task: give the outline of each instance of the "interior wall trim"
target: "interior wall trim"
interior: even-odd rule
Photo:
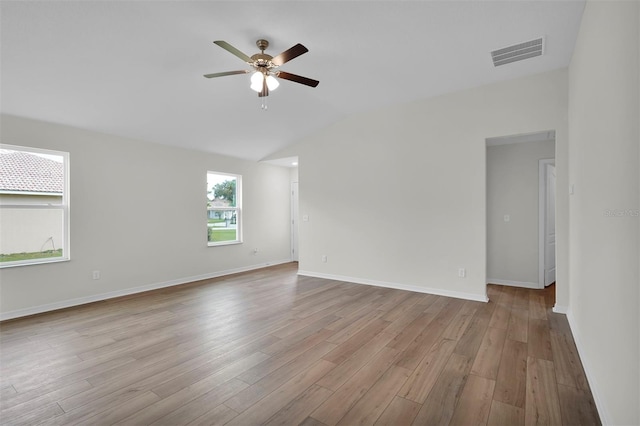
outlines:
[[[525,282],[510,280],[506,280],[491,278],[487,278],[487,284],[494,284],[510,286],[516,287],[520,287],[534,289],[541,289],[539,283],[531,282]]]
[[[565,314],[565,315],[567,314],[569,310],[568,306],[561,305],[555,304],[552,310],[554,313]]]
[[[67,308],[115,298],[144,292],[193,282],[208,279],[249,271],[291,262],[291,259],[272,261],[249,266],[219,271],[201,275],[181,278],[168,281],[140,286],[78,298],[22,309],[0,313],[0,321],[14,319]]]
[[[599,392],[598,384],[592,372],[594,370],[593,365],[590,361],[584,348],[579,330],[575,325],[576,323],[571,309],[569,308],[567,313],[567,317],[569,324],[579,356],[581,362],[595,402],[597,410],[600,416],[601,423],[604,425],[610,425],[615,424],[607,409]]]
[[[410,291],[414,292],[430,294],[468,300],[484,302],[489,302],[488,296],[470,293],[447,290],[414,285],[409,285],[361,278],[319,273],[311,271],[298,270],[298,275],[313,277],[359,284]]]

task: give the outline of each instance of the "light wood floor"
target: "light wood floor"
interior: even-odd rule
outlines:
[[[396,425],[547,424],[586,425],[600,422],[565,316],[551,313],[555,289],[531,290],[489,285],[490,304],[298,276],[295,264],[290,264],[2,323],[0,335],[1,350],[0,423],[14,425],[32,424],[141,425],[151,424],[306,425]]]

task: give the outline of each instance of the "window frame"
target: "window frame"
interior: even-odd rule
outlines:
[[[213,247],[230,245],[241,244],[243,243],[242,222],[242,175],[231,173],[213,171],[208,169],[207,174],[206,188],[207,186],[207,196],[209,189],[209,176],[210,174],[235,178],[236,182],[235,197],[235,207],[223,207],[211,208],[207,207],[206,223],[207,229],[207,235],[206,239],[208,247]],[[209,230],[208,221],[208,214],[209,210],[224,211],[231,211],[235,212],[236,218],[236,239],[227,241],[209,241],[208,234]]]
[[[46,210],[58,210],[62,211],[62,256],[56,257],[0,262],[0,269],[23,266],[63,262],[71,261],[70,242],[70,152],[62,151],[0,143],[0,149],[18,151],[27,153],[60,156],[63,158],[63,191],[60,204],[45,203],[37,204],[5,203],[0,203],[0,209],[23,209]]]

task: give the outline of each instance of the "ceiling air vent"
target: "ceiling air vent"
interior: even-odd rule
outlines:
[[[537,38],[539,39],[532,40],[493,51],[491,53],[494,66],[498,66],[542,55],[544,47],[544,38]]]

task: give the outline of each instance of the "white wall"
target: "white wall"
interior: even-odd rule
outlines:
[[[485,138],[549,130],[556,130],[558,149],[558,257],[558,304],[567,305],[567,263],[567,123],[566,72],[562,70],[469,90],[350,117],[312,136],[300,144],[277,154],[282,157],[297,154],[300,158],[300,214],[309,216],[309,222],[300,222],[300,268],[303,273],[320,276],[342,277],[352,281],[386,285],[476,299],[485,299],[486,251]],[[458,268],[467,268],[467,278],[458,278]],[[327,255],[328,263],[322,263],[322,255]]]
[[[489,282],[508,282],[512,284],[537,288],[539,279],[539,204],[539,159],[551,159],[555,157],[555,141],[550,141],[505,144],[487,147],[487,276]],[[503,221],[506,214],[510,216],[510,222]]]
[[[153,144],[10,116],[2,115],[1,138],[4,143],[70,152],[70,179],[71,261],[58,263],[0,269],[0,319],[161,285],[172,284],[290,260],[289,190],[290,171],[286,168]],[[244,244],[207,248],[206,223],[206,174],[209,170],[243,175],[243,196]],[[92,270],[101,270],[101,280],[92,280]],[[253,254],[254,247],[259,249],[258,255]]]
[[[575,194],[570,199],[571,237],[570,306],[569,319],[604,424],[640,425],[639,400],[639,310],[639,217],[633,213],[639,208],[639,124],[640,118],[638,81],[640,73],[638,62],[640,45],[638,2],[589,2],[585,8],[580,31],[569,71],[570,179],[575,186]],[[607,212],[612,210],[622,212],[620,217],[611,217]]]

